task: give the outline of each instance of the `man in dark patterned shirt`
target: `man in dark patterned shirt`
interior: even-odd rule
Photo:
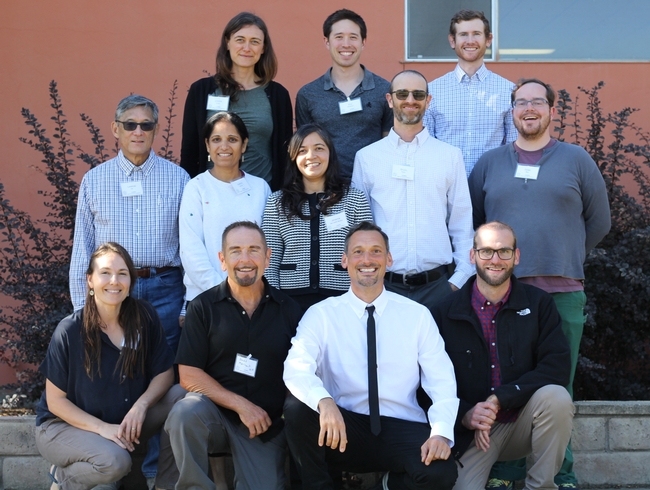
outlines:
[[[483,490],[494,462],[519,458],[531,455],[532,461],[526,480],[526,489],[554,488],[553,478],[561,465],[571,432],[574,409],[570,396],[565,388],[570,374],[570,356],[568,344],[561,328],[561,320],[551,296],[540,289],[520,282],[511,274],[520,257],[513,229],[501,222],[490,222],[477,229],[469,259],[476,267],[477,275],[458,291],[451,294],[435,306],[432,312],[445,343],[445,347],[454,365],[460,403],[455,429],[454,457],[459,462],[458,479],[454,488],[465,490]]]

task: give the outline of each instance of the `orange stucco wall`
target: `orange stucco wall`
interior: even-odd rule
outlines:
[[[265,18],[281,66],[277,78],[294,97],[299,87],[321,75],[329,65],[329,56],[322,42],[321,25],[326,16],[338,8],[352,8],[365,18],[369,34],[361,61],[372,71],[388,79],[405,67],[419,70],[430,80],[454,68],[452,63],[404,63],[404,0],[318,2],[311,0],[251,0],[247,2],[204,0],[181,1],[173,0],[115,0],[108,2],[34,0],[30,2],[4,2],[0,19],[0,96],[2,116],[0,120],[0,177],[14,206],[40,213],[40,198],[35,192],[45,187],[45,180],[30,166],[39,163],[40,156],[17,139],[28,135],[20,114],[21,108],[28,107],[49,128],[51,112],[47,90],[50,80],[57,80],[73,139],[85,148],[91,148],[90,139],[78,116],[81,111],[90,116],[100,128],[111,148],[110,125],[116,104],[124,96],[132,92],[153,98],[164,112],[173,81],[177,78],[179,85],[175,124],[174,152],[179,156],[181,115],[186,91],[193,81],[204,76],[204,71],[214,72],[214,57],[221,32],[226,22],[240,10],[250,10]],[[647,96],[650,63],[492,63],[489,68],[512,80],[525,76],[536,76],[576,95],[578,85],[591,86],[603,79],[608,84],[603,92],[606,107],[610,110],[630,106],[644,109],[634,117],[641,126],[650,127],[650,106]],[[81,161],[77,169],[79,180],[86,169]],[[162,146],[160,136],[154,148]]]

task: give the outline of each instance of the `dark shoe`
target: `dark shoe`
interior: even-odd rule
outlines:
[[[568,489],[575,490],[579,490],[579,487],[574,483],[562,483],[558,485],[558,489],[561,490],[570,490]]]

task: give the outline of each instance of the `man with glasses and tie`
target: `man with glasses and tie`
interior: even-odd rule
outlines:
[[[386,288],[429,307],[453,290],[461,287],[475,273],[467,257],[472,244],[472,211],[462,154],[459,149],[432,137],[423,126],[422,117],[431,99],[427,91],[426,79],[417,71],[405,70],[394,77],[386,98],[394,113],[394,126],[387,137],[360,150],[356,155],[351,185],[363,191],[369,201],[374,220],[389,236],[393,245],[393,263],[385,278]],[[451,277],[449,271],[453,265],[455,269]]]
[[[469,253],[471,262],[476,266],[476,278],[467,282],[462,289],[449,295],[433,308],[433,314],[454,367],[460,401],[455,430],[456,444],[452,450],[453,456],[460,464],[455,490],[484,490],[494,462],[530,456],[531,464],[527,474],[525,488],[530,490],[556,488],[552,479],[560,467],[571,432],[574,409],[571,397],[565,388],[570,374],[570,349],[562,332],[562,322],[552,297],[540,289],[523,283],[512,275],[515,266],[520,263],[520,254],[515,233],[509,225],[493,220],[479,227],[475,234],[473,248]]]
[[[184,289],[179,252],[178,214],[183,190],[189,179],[188,174],[179,166],[156,155],[151,149],[158,130],[158,108],[154,102],[139,95],[130,95],[119,102],[111,129],[119,147],[117,156],[88,171],[83,178],[79,191],[69,278],[71,299],[75,310],[83,308],[86,296],[86,270],[91,255],[98,246],[106,242],[117,242],[128,251],[137,268],[138,278],[132,294],[151,303],[160,318],[169,345],[176,352],[180,336],[179,316],[183,305]],[[155,460],[150,464],[147,456],[142,471],[152,486],[156,472]],[[156,443],[151,439],[150,446]]]
[[[550,133],[550,122],[555,114],[555,93],[549,85],[537,79],[520,79],[512,93],[513,120],[518,132],[517,140],[513,143],[488,151],[480,158],[470,176],[469,184],[473,207],[474,226],[478,227],[487,221],[497,220],[510,224],[517,234],[523,254],[515,273],[521,282],[536,286],[551,294],[562,319],[562,328],[571,348],[571,374],[567,389],[573,395],[572,386],[585,319],[584,264],[586,256],[607,234],[611,224],[609,204],[604,180],[595,162],[582,147],[552,139]],[[577,488],[570,445],[565,460],[555,482],[562,489]],[[512,489],[511,481],[522,478],[525,471],[525,462],[520,462],[519,469],[501,468],[492,476],[499,480],[505,480],[507,484],[490,488]]]
[[[392,260],[387,236],[377,225],[362,221],[347,233],[342,265],[347,268],[351,283],[350,290],[342,296],[330,298],[311,307],[300,322],[284,367],[284,380],[290,393],[285,404],[286,433],[290,449],[299,467],[304,487],[315,490],[335,488],[330,475],[343,470],[358,472],[387,472],[375,488],[452,489],[457,473],[455,462],[449,457],[454,443],[453,428],[458,408],[453,369],[431,314],[424,306],[384,289],[383,277]],[[426,415],[416,400],[416,391],[420,383],[433,402]]]

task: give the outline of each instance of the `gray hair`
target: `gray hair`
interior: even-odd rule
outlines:
[[[158,115],[159,113],[157,105],[151,100],[140,95],[134,94],[122,99],[119,103],[116,110],[115,117],[115,121],[121,120],[122,115],[127,111],[135,107],[142,106],[150,109],[155,123],[158,123]]]

